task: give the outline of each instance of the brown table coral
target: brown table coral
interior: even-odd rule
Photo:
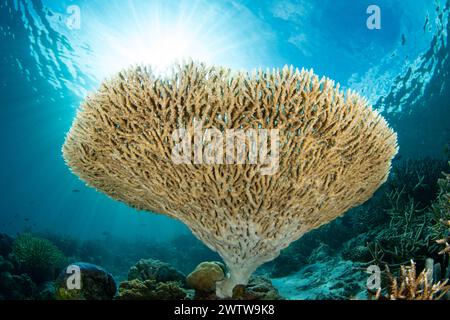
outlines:
[[[300,71],[285,67],[281,70],[232,73],[227,69],[188,63],[177,67],[172,75],[158,77],[149,68],[137,67],[122,72],[102,84],[99,90],[85,99],[63,146],[64,158],[74,173],[91,186],[135,208],[167,215],[183,221],[199,239],[221,255],[228,268],[229,277],[218,285],[217,295],[230,298],[235,284],[246,284],[257,267],[277,256],[281,250],[310,230],[325,224],[370,198],[374,192],[387,178],[392,160],[397,151],[396,135],[381,116],[368,105],[367,101],[352,91],[342,92],[331,79],[320,79],[310,71]],[[264,140],[268,144],[257,144],[257,153],[266,157],[250,159],[256,144],[243,139],[244,148],[231,152],[236,161],[229,161],[228,149],[221,145],[225,158],[215,154],[212,161],[200,161],[208,152],[207,134],[214,133],[216,142],[221,141],[219,135],[231,130],[244,131],[244,138],[256,133],[260,142]],[[191,135],[184,143],[187,162],[174,161],[173,152],[179,145],[180,133],[192,133],[199,122],[206,131],[200,138]],[[263,130],[276,130],[276,138]]]

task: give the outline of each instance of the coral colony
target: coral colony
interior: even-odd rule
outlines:
[[[280,251],[309,231],[329,222],[350,209],[368,200],[388,176],[392,160],[397,152],[397,138],[382,116],[371,108],[366,100],[352,91],[342,92],[332,80],[325,78],[319,79],[313,72],[285,67],[281,70],[234,73],[228,69],[189,62],[179,66],[170,77],[156,77],[149,68],[137,67],[122,72],[102,84],[99,90],[87,98],[79,111],[63,147],[64,158],[71,170],[89,185],[106,194],[135,208],[163,214],[184,222],[200,240],[221,256],[226,265],[228,274],[222,281],[217,282],[216,291],[218,297],[232,297],[234,288],[239,285],[246,285],[256,268],[278,256]],[[196,118],[207,129],[214,128],[222,133],[228,130],[279,130],[279,168],[270,175],[260,174],[264,163],[218,164],[173,163],[172,156],[174,146],[173,133],[182,128],[193,133]],[[244,158],[250,157],[248,147]]]
[[[278,170],[279,164],[279,130],[253,129],[242,130],[228,129],[223,132],[216,128],[210,128],[203,130],[203,126],[201,122],[194,118],[194,132],[193,137],[186,128],[176,129],[172,136],[175,145],[172,151],[172,161],[176,164],[247,164],[255,164],[259,163],[267,166],[261,168],[260,174],[264,175],[272,175]]]

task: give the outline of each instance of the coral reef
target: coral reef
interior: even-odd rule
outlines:
[[[19,269],[23,272],[29,274],[33,280],[39,283],[54,279],[57,273],[65,263],[65,257],[61,251],[51,242],[45,239],[34,236],[30,234],[22,234],[15,239],[12,248],[12,253],[20,264]]]
[[[433,298],[450,299],[450,292],[444,294],[442,289],[447,288],[450,277],[450,209],[450,175],[437,172],[448,168],[447,161],[425,159],[413,161],[397,162],[392,171],[396,172],[368,203],[350,211],[347,215],[310,232],[284,250],[277,259],[261,267],[247,285],[239,285],[234,288],[232,298],[242,300],[265,299],[286,297],[290,299],[367,299],[365,267],[371,264],[388,265],[391,276],[383,271],[383,290],[378,293],[379,299],[389,299],[391,280],[397,276],[397,299],[412,298],[402,291],[402,267],[413,258],[415,270],[425,269],[430,293],[433,287],[441,289]],[[95,261],[113,273],[118,281],[130,279],[121,283],[116,298],[129,300],[150,299],[180,300],[185,299],[219,299],[213,288],[217,280],[226,274],[225,267],[219,262],[200,263],[204,261],[214,261],[219,257],[190,234],[184,234],[166,242],[147,242],[140,240],[134,242],[109,235],[100,239],[83,241],[56,234],[34,234],[33,238],[44,239],[52,243],[72,261]],[[60,282],[53,283],[54,278],[37,282],[25,269],[13,252],[15,238],[5,234],[0,234],[0,299],[20,299],[49,300],[57,298]],[[430,168],[430,173],[436,180],[434,185],[421,186],[422,190],[436,190],[425,192],[426,197],[409,192],[429,178],[422,178],[424,168]],[[202,266],[209,266],[218,273],[213,273],[211,278],[206,277]],[[67,294],[65,298],[87,299]],[[111,299],[114,293],[111,289],[106,299]],[[405,170],[421,174],[407,174],[400,171]],[[401,182],[400,176],[413,180]],[[415,298],[425,298],[420,291]],[[151,259],[138,260],[142,257],[151,257]],[[421,280],[420,273],[416,278],[416,282]],[[273,286],[267,276],[272,276]],[[410,186],[398,189],[402,184]],[[191,276],[197,272],[196,280]],[[184,274],[189,274],[186,281]],[[370,292],[375,296],[378,292]]]
[[[67,256],[67,264],[78,261],[86,261],[101,266],[110,272],[118,282],[128,279],[128,274],[131,266],[143,269],[142,264],[135,264],[141,257],[150,255],[155,260],[166,261],[174,267],[167,268],[168,264],[160,262],[152,264],[153,271],[149,270],[141,272],[156,272],[158,280],[164,280],[164,274],[185,286],[185,279],[183,273],[176,270],[182,270],[189,274],[196,266],[207,258],[218,259],[218,255],[210,250],[192,235],[188,234],[182,234],[166,242],[151,242],[140,240],[133,242],[127,239],[117,238],[112,235],[97,239],[79,240],[63,234],[49,233],[35,233],[33,237],[46,240],[52,243]],[[0,299],[11,299],[15,297],[23,299],[51,300],[56,298],[56,291],[53,282],[59,273],[57,272],[51,277],[52,272],[38,282],[30,278],[32,291],[20,292],[26,289],[24,285],[17,285],[11,279],[20,280],[22,275],[30,276],[19,262],[17,257],[11,252],[15,238],[5,234],[0,234],[0,279],[4,279],[4,283],[0,283]],[[186,289],[188,296],[192,296],[194,291]],[[10,292],[13,287],[17,289]]]
[[[400,268],[400,274],[398,278],[392,275],[388,267],[386,271],[390,283],[387,296],[383,296],[380,288],[374,296],[377,299],[402,300],[440,300],[450,291],[450,287],[448,284],[448,279],[442,282],[440,281],[433,283],[433,269],[424,269],[417,277],[416,270],[416,264],[411,260],[411,266],[406,266],[402,265]]]
[[[33,235],[46,239],[51,242],[67,257],[76,257],[81,258],[82,253],[80,248],[86,243],[91,243],[90,239],[86,241],[81,241],[67,235],[47,232],[43,233],[38,233]],[[81,259],[81,261],[86,261],[85,259]],[[94,255],[98,255],[97,251]]]
[[[116,284],[111,274],[110,274],[102,268],[92,264],[79,262],[71,265],[79,267],[80,272],[81,288],[79,289],[68,288],[67,283],[68,279],[71,274],[66,273],[66,269],[64,269],[55,281],[56,293],[56,300],[112,300],[116,293]]]
[[[409,262],[411,258],[418,262],[418,267],[423,268],[427,259],[433,259],[434,281],[444,281],[450,278],[449,257],[437,255],[445,248],[445,241],[450,233],[444,219],[449,217],[449,201],[448,174],[442,178],[442,172],[448,168],[448,161],[426,158],[421,160],[396,162],[389,180],[368,202],[329,224],[310,232],[282,252],[280,256],[271,263],[266,264],[261,270],[278,279],[273,280],[283,295],[290,298],[309,299],[346,299],[356,296],[361,299],[367,299],[365,285],[368,276],[363,271],[368,265],[378,264],[382,267],[387,264],[393,272],[398,272],[401,265]],[[354,270],[363,270],[360,272],[344,272],[342,265]],[[412,192],[415,186],[423,190],[424,194]],[[327,265],[332,272],[324,271],[323,265]],[[326,274],[327,278],[323,280],[320,273]],[[321,247],[327,251],[321,253]],[[403,190],[402,185],[408,185]],[[436,239],[441,239],[437,244]]]
[[[164,282],[159,282],[159,283],[154,280],[144,280],[134,279],[134,280],[122,282],[119,287],[118,294],[116,298],[118,300],[182,300],[186,298],[187,294],[185,290],[181,288],[179,283],[174,281]]]
[[[378,187],[386,181],[393,158],[397,151],[397,138],[383,118],[368,105],[367,101],[352,91],[342,92],[334,82],[325,78],[320,79],[310,71],[300,71],[286,68],[272,72],[236,73],[220,68],[189,63],[179,67],[171,77],[158,78],[147,68],[137,67],[120,73],[112,79],[103,83],[99,90],[84,102],[65,141],[63,152],[66,162],[73,172],[91,186],[135,208],[163,214],[179,219],[189,226],[193,233],[210,248],[218,252],[227,266],[229,275],[216,289],[219,296],[230,297],[235,285],[247,283],[252,273],[262,264],[275,258],[280,251],[309,231],[327,223],[370,198]],[[201,119],[203,128],[215,129],[221,134],[234,129],[277,130],[279,141],[271,141],[271,162],[255,164],[231,165],[226,164],[200,165],[188,163],[174,164],[172,153],[177,142],[172,140],[172,135],[182,129],[193,132],[196,121]],[[249,148],[242,156],[246,159],[250,157]]]
[[[22,271],[16,257],[12,254],[13,250],[14,238],[5,234],[0,234],[0,300],[34,300],[38,299],[43,300],[49,300],[53,297],[44,294],[45,289],[44,288],[45,284],[39,285],[34,282],[30,276]]]
[[[137,279],[142,281],[149,280],[153,280],[157,282],[179,282],[185,285],[185,276],[169,264],[158,260],[150,259],[142,259],[135,264],[129,271],[128,276],[129,281]]]
[[[442,174],[442,170],[448,166],[446,161],[427,158],[413,161],[408,160],[392,169],[393,174],[383,188],[381,193],[377,195],[365,205],[361,206],[356,213],[361,221],[368,220],[362,233],[350,240],[345,246],[344,256],[355,261],[367,262],[382,265],[387,264],[392,268],[398,268],[412,259],[423,264],[426,258],[431,257],[436,258],[439,248],[434,241],[440,237],[444,237],[445,228],[440,221],[449,215],[448,205],[445,198],[449,191],[445,179],[438,179]],[[348,254],[354,247],[367,246],[372,258],[368,260],[365,254],[362,260],[353,254]],[[354,211],[348,216],[352,221],[356,221]],[[377,215],[376,223],[370,220],[371,215]],[[434,184],[430,181],[435,178]]]
[[[128,280],[120,283],[118,293],[116,297],[117,300],[214,300],[222,299],[216,295],[216,286],[218,282],[224,279],[226,273],[224,264],[217,262],[202,262],[189,274],[186,280],[180,281],[179,277],[180,273],[167,263],[150,259],[139,261],[135,266],[130,269]],[[247,286],[241,285],[235,287],[232,298],[239,300],[264,300],[283,299],[270,280],[262,276],[252,276]],[[162,277],[158,275],[158,271],[161,267],[171,269],[170,276],[166,276]],[[143,270],[152,270],[149,272],[143,272]]]
[[[442,176],[442,172],[448,168],[446,161],[437,159],[427,158],[421,159],[407,159],[392,167],[391,173],[386,185],[389,190],[396,190],[411,198],[422,207],[429,206],[435,198],[439,188],[438,184],[435,183]]]
[[[431,218],[427,213],[425,208],[420,208],[413,198],[403,201],[401,192],[394,192],[388,195],[389,202],[392,207],[386,211],[390,218],[389,224],[377,233],[373,240],[372,246],[376,244],[383,254],[383,259],[378,259],[377,255],[374,258],[376,264],[386,263],[392,266],[403,264],[412,258],[424,261],[430,254],[429,249],[433,240],[431,235],[427,229],[431,222]]]
[[[129,269],[128,280],[120,283],[117,298],[115,299],[122,300],[178,300],[185,299],[188,293],[186,289],[186,280],[184,275],[169,264],[158,260],[150,259],[142,259]]]
[[[203,261],[213,261],[220,260],[220,257],[192,235],[187,233],[174,236],[175,237],[164,242],[150,241],[143,239],[132,240],[115,236],[110,234],[101,238],[84,240],[79,240],[63,235],[44,233],[38,235],[47,239],[54,243],[72,261],[82,261],[102,266],[115,275],[119,279],[127,279],[129,268],[143,257],[148,257],[169,263],[181,272],[187,274],[193,270],[197,265]]]
[[[444,178],[438,180],[439,191],[436,199],[433,203],[430,210],[430,214],[434,220],[434,224],[431,231],[434,239],[440,239],[440,242],[445,241],[449,237],[450,233],[450,174],[444,174]],[[437,244],[443,244],[442,242]]]

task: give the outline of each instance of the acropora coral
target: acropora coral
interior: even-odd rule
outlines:
[[[346,258],[358,261],[382,265],[387,264],[392,268],[398,268],[401,264],[406,264],[412,259],[420,264],[430,257],[436,258],[437,254],[442,248],[435,243],[437,239],[445,238],[448,233],[448,229],[443,222],[450,219],[450,181],[447,175],[440,179],[442,172],[448,165],[446,161],[426,158],[413,161],[408,160],[393,169],[390,178],[377,197],[350,214],[352,223],[359,221],[365,225],[364,233],[354,238],[348,243],[345,253]],[[365,254],[358,259],[354,249],[361,245],[366,245],[371,258],[367,259]],[[379,216],[374,220],[370,220],[374,216]]]
[[[438,195],[436,199],[432,205],[430,211],[435,223],[432,229],[432,233],[435,239],[439,239],[438,244],[447,246],[440,253],[450,252],[449,246],[450,238],[450,173],[446,173],[448,174],[444,174],[444,178],[439,179],[438,183],[439,187]]]
[[[63,149],[64,158],[70,169],[90,186],[137,209],[163,214],[181,220],[210,248],[220,254],[229,272],[226,279],[217,283],[217,296],[230,298],[236,285],[245,285],[258,266],[277,257],[280,251],[309,231],[327,223],[370,198],[378,187],[386,181],[391,165],[391,161],[397,152],[397,137],[382,116],[371,108],[366,100],[350,90],[345,93],[332,80],[325,78],[319,79],[313,72],[286,67],[281,70],[234,73],[227,69],[189,62],[180,66],[169,76],[156,76],[150,68],[136,67],[122,72],[102,84],[98,91],[92,94],[84,101],[68,134]],[[175,163],[171,158],[178,141],[172,135],[180,130],[194,132],[196,122],[200,122],[205,129],[222,134],[229,130],[277,130],[279,140],[268,140],[267,153],[273,161],[230,165],[218,162],[213,164]],[[249,160],[252,143],[245,142],[244,153],[237,155]],[[210,146],[201,144],[195,151],[206,155]]]
[[[444,248],[438,253],[441,254],[441,255],[446,253],[450,254],[450,220],[449,220],[444,223],[449,227],[448,235],[445,237],[436,241],[438,244],[443,245],[444,245]]]
[[[430,270],[424,269],[418,276],[416,273],[416,265],[412,260],[410,266],[402,265],[400,269],[400,274],[397,279],[387,268],[387,275],[389,279],[389,287],[387,296],[382,296],[380,288],[374,297],[378,299],[401,300],[438,300],[444,297],[450,290],[450,286],[448,284],[448,279],[434,283],[433,282],[429,275]]]

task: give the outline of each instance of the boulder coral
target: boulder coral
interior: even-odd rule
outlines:
[[[216,287],[216,283],[225,279],[224,267],[221,263],[217,262],[203,262],[198,265],[196,269],[187,276],[186,281],[188,286],[194,289],[198,292],[206,293],[215,292]]]
[[[80,288],[69,288],[66,284],[72,280],[70,278],[73,273],[71,272],[67,272],[67,269],[63,270],[55,281],[56,297],[57,300],[112,300],[116,293],[117,288],[116,283],[112,275],[102,268],[93,264],[81,262],[77,262],[70,266],[78,266],[80,273]]]
[[[136,279],[142,281],[149,280],[153,280],[157,282],[178,282],[184,285],[185,283],[185,276],[171,265],[168,263],[153,259],[142,259],[135,264],[135,265],[131,267],[128,273],[128,280],[131,281]]]
[[[370,106],[366,100],[353,91],[344,92],[330,79],[317,77],[313,72],[286,67],[281,70],[245,72],[233,72],[228,69],[189,62],[175,67],[172,74],[159,76],[148,67],[132,67],[105,81],[98,90],[87,97],[77,114],[63,147],[63,156],[70,169],[90,186],[135,208],[166,215],[184,222],[200,240],[222,257],[229,271],[227,278],[217,285],[217,296],[230,298],[236,285],[245,285],[258,266],[277,257],[280,251],[309,231],[327,223],[370,198],[378,187],[386,181],[393,158],[397,152],[397,137],[382,116]],[[192,162],[174,161],[173,154],[179,146],[182,133],[194,133],[199,122],[205,131],[199,137],[186,134],[181,143],[188,150],[183,155],[196,160]],[[233,129],[245,134],[238,139],[239,148],[226,148],[218,143],[221,135]],[[227,161],[222,163],[220,157],[210,157],[211,145],[220,146],[214,155],[227,152]],[[253,158],[255,149],[261,158]],[[237,158],[244,161],[229,161]]]

